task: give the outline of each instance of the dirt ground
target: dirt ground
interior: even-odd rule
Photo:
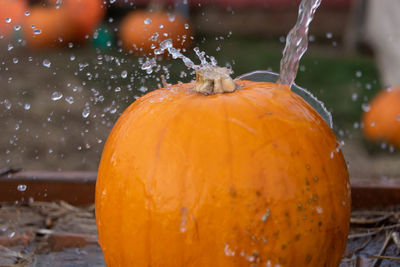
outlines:
[[[8,51],[8,47],[2,46],[0,56],[0,167],[14,167],[29,170],[96,170],[104,143],[114,123],[122,111],[149,87],[155,87],[161,74],[165,74],[162,69],[155,74],[148,75],[138,67],[138,58],[109,54],[93,49],[77,49],[46,51],[31,51],[16,47]],[[344,140],[343,152],[348,163],[351,177],[363,178],[384,177],[400,177],[400,153],[381,153],[369,154],[360,139],[345,135]],[[179,80],[187,74],[176,71],[170,76],[177,76]],[[127,75],[122,74],[126,69]]]

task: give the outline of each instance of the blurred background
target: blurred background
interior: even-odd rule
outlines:
[[[235,76],[256,70],[270,70],[279,73],[279,65],[287,34],[296,22],[299,1],[295,0],[179,0],[175,1],[117,0],[48,0],[0,0],[0,168],[21,168],[27,170],[69,171],[74,170],[96,170],[104,143],[114,123],[126,107],[142,95],[167,83],[188,82],[195,78],[193,71],[186,68],[182,61],[157,52],[160,42],[171,37],[175,47],[198,64],[199,62],[193,50],[196,46],[208,55],[215,57],[219,65],[232,68]],[[371,100],[386,87],[397,85],[384,74],[396,67],[387,66],[382,51],[389,51],[390,44],[395,44],[396,39],[369,34],[372,25],[376,26],[372,32],[380,32],[379,25],[386,21],[370,11],[374,0],[323,0],[311,25],[308,50],[300,63],[299,71],[295,82],[311,92],[324,103],[333,116],[334,129],[348,162],[351,178],[395,177],[400,174],[400,157],[393,136],[400,144],[400,133],[386,134],[365,134],[364,114],[371,111]],[[389,130],[398,131],[393,125],[400,124],[400,111],[394,107],[395,115],[384,115],[385,118],[392,116]],[[376,118],[366,124],[377,129]],[[400,100],[382,107],[400,106]],[[397,24],[392,22],[394,32]],[[393,52],[389,57],[395,59]]]

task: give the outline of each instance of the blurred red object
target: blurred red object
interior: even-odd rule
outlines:
[[[0,36],[5,36],[6,38],[12,35],[14,31],[14,27],[20,25],[23,19],[24,19],[24,15],[27,9],[27,4],[25,0],[0,0]]]

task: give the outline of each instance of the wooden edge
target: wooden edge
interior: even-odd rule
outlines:
[[[53,201],[58,201],[62,200],[74,205],[89,205],[94,203],[95,185],[97,172],[54,172],[32,171],[25,171],[12,174],[7,174],[0,177],[0,202],[20,202],[24,203],[34,201],[44,201],[48,202]]]
[[[352,208],[367,208],[400,205],[400,178],[391,178],[369,179],[351,178],[352,200]]]
[[[0,176],[0,202],[19,202],[40,201],[58,201],[62,200],[74,205],[89,205],[94,203],[96,172],[81,171],[79,172],[54,172],[32,171],[24,171]],[[356,209],[400,205],[400,178],[365,179],[351,178],[352,198],[352,207]]]

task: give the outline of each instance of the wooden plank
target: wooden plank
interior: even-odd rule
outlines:
[[[26,202],[34,200],[39,201],[55,201],[62,200],[74,205],[88,205],[94,203],[94,197],[96,177],[96,172],[54,172],[32,171],[22,171],[24,172],[10,173],[0,177],[0,202]],[[383,179],[351,179],[352,197],[352,208],[368,208],[393,205],[400,205],[400,178]]]
[[[351,179],[352,197],[352,208],[366,208],[400,205],[400,178],[390,178],[368,179],[360,179],[355,178]]]
[[[14,174],[10,174],[0,177],[0,202],[27,202],[35,200],[36,201],[57,201],[62,200],[74,205],[88,205],[94,203],[94,197],[96,176],[96,172],[54,172],[32,171],[27,171],[25,172],[19,172]]]

